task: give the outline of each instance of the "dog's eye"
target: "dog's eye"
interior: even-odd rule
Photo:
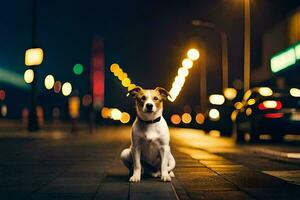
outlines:
[[[158,99],[159,98],[155,96],[153,99],[153,100],[157,101]]]
[[[143,95],[141,98],[142,101],[145,101],[146,99],[145,95],[144,97]]]

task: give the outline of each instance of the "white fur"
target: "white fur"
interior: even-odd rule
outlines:
[[[175,160],[173,156],[170,151],[169,140],[170,142],[170,136],[168,126],[165,120],[162,116],[162,108],[156,108],[151,98],[147,98],[146,103],[153,103],[154,107],[152,113],[145,113],[143,107],[143,112],[137,108],[137,114],[139,118],[145,121],[153,120],[161,116],[160,121],[155,123],[146,123],[136,118],[132,128],[131,145],[129,148],[123,150],[121,154],[121,159],[125,166],[133,173],[129,180],[131,182],[138,182],[141,180],[141,176],[142,170],[146,173],[148,173],[155,177],[161,176],[161,181],[171,181],[171,177],[174,177],[174,173],[172,171],[175,167]],[[151,170],[147,169],[146,165],[150,165]],[[147,95],[151,96],[150,91]],[[145,165],[141,164],[141,162],[147,164]]]

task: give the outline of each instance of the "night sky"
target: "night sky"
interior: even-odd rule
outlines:
[[[120,99],[125,99],[126,90],[120,86],[120,82],[108,72],[110,64],[117,62],[126,71],[133,82],[147,88],[161,86],[170,89],[178,68],[189,46],[189,41],[196,37],[198,41],[206,46],[208,59],[208,93],[221,92],[220,68],[221,64],[220,55],[220,42],[217,34],[210,30],[192,27],[191,22],[194,18],[213,23],[228,34],[229,46],[229,59],[230,87],[233,80],[237,78],[242,78],[243,54],[243,0],[198,0],[164,1],[151,0],[145,1],[125,1],[121,0],[99,1],[65,1],[57,0],[47,1],[37,0],[37,43],[45,50],[45,61],[38,69],[41,94],[46,92],[42,84],[45,76],[50,73],[62,81],[71,81],[83,96],[87,91],[87,68],[90,62],[91,41],[94,36],[99,36],[103,38],[105,43],[105,65],[107,69],[106,88],[107,106],[119,106],[124,103]],[[25,69],[24,62],[24,49],[31,47],[31,29],[32,1],[13,0],[2,2],[0,16],[1,35],[0,40],[0,67],[16,72],[22,75]],[[262,33],[288,14],[288,12],[300,5],[299,0],[252,0],[251,8],[252,20],[252,57],[251,64],[253,69],[260,65]],[[191,71],[181,94],[178,99],[177,104],[181,105],[188,104],[196,105],[199,100],[198,94],[199,88],[199,73],[196,65]],[[75,63],[81,63],[86,67],[84,76],[77,77],[71,72]]]

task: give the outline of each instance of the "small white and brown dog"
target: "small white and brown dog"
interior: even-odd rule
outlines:
[[[171,181],[171,177],[174,177],[173,169],[175,168],[175,159],[171,153],[169,144],[170,136],[168,126],[162,115],[163,109],[163,100],[166,100],[169,95],[168,91],[160,87],[150,90],[142,89],[141,87],[137,87],[129,91],[128,95],[129,95],[135,98],[137,117],[132,127],[131,146],[123,150],[121,154],[121,160],[130,172],[130,182],[140,182],[142,173],[150,175],[154,177],[161,177],[161,181]]]

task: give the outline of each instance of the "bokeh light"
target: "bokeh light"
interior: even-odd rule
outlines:
[[[259,94],[262,96],[271,96],[273,93],[272,89],[268,87],[262,87],[258,89]]]
[[[220,105],[224,104],[225,100],[224,96],[219,94],[212,94],[214,95],[210,95],[209,98],[209,102],[214,105]]]
[[[129,122],[130,121],[130,117],[129,113],[125,112],[122,112],[121,117],[120,119],[121,123],[125,124]]]
[[[220,119],[220,114],[218,110],[216,109],[210,109],[209,112],[209,116],[211,120],[216,121]]]
[[[193,67],[193,61],[187,58],[185,58],[182,62],[182,67],[183,67],[187,69],[189,69]]]
[[[28,66],[33,66],[40,65],[42,63],[44,54],[42,49],[40,48],[30,48],[32,49],[27,49],[25,52],[25,65]]]
[[[5,91],[4,90],[0,90],[0,101],[3,101],[5,99],[6,95]]]
[[[131,80],[128,78],[126,78],[122,80],[122,84],[124,87],[128,87],[131,83]]]
[[[54,91],[55,93],[59,93],[61,89],[62,85],[60,81],[56,81],[54,85]]]
[[[188,50],[187,55],[187,56],[189,59],[194,61],[199,59],[200,55],[199,51],[198,50],[193,48],[193,49]]]
[[[291,88],[290,91],[289,90],[291,96],[296,97],[300,97],[300,89],[296,88]]]
[[[237,95],[237,90],[234,88],[228,88],[224,89],[224,92],[223,92],[226,99],[231,100],[235,99]]]
[[[114,63],[110,66],[110,71],[113,73],[120,68],[118,64]]]
[[[197,113],[196,118],[195,116],[196,123],[201,124],[203,124],[205,120],[205,118],[203,114],[201,113]]]
[[[189,124],[192,120],[192,118],[190,114],[188,113],[184,113],[181,118],[182,118],[182,122],[186,124]]]
[[[181,123],[181,117],[177,114],[173,114],[170,118],[171,123],[174,123],[172,124],[177,125]]]
[[[31,69],[27,69],[24,73],[24,81],[29,84],[33,82],[34,78],[34,71]]]
[[[178,75],[181,77],[187,77],[189,73],[188,69],[182,67],[178,69]]]
[[[44,81],[45,88],[49,90],[53,88],[54,86],[55,80],[53,76],[54,75],[47,75]]]
[[[115,108],[114,107],[111,111],[111,118],[114,120],[120,120],[122,115],[122,113],[119,109]]]
[[[62,94],[65,96],[69,96],[70,95],[72,91],[72,87],[71,83],[67,82],[65,82],[62,86]]]
[[[74,74],[79,75],[81,75],[83,72],[84,68],[82,64],[77,63],[77,64],[74,65],[73,70]]]

